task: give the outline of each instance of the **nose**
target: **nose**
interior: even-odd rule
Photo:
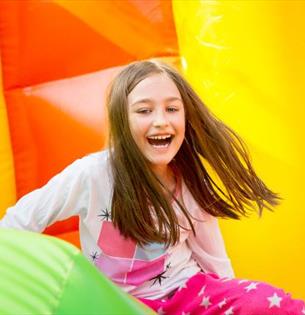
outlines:
[[[154,116],[153,125],[155,127],[161,127],[166,126],[168,125],[168,121],[166,113],[162,110],[159,110],[158,112],[157,110]]]

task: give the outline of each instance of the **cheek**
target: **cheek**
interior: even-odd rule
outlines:
[[[185,137],[185,125],[183,125],[183,126],[180,130],[180,142],[182,143]]]
[[[129,113],[128,118],[130,130],[136,130],[137,128],[138,121],[137,120],[137,116],[131,113]]]
[[[135,117],[130,117],[129,121],[129,125],[131,133],[135,141],[138,142],[145,136],[146,130],[146,124],[144,119],[140,119]]]
[[[185,135],[185,123],[184,121],[182,130],[183,138]]]
[[[135,141],[136,142],[138,141],[139,135],[139,133],[138,135],[139,131],[137,127],[135,126],[137,125],[130,124],[130,128],[131,134],[133,138]]]
[[[142,116],[138,115],[140,116],[134,115],[136,116],[131,116],[130,121],[129,119],[130,126],[132,129],[144,132],[146,132],[146,129],[149,128],[150,122],[149,117],[148,117],[144,115]]]
[[[179,116],[176,122],[176,126],[180,133],[182,133],[184,136],[185,130],[185,118],[184,114],[180,116]]]

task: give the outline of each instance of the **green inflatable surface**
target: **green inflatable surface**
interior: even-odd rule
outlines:
[[[56,238],[29,232],[11,230],[7,229],[0,229],[0,315],[22,315],[33,314],[37,315],[54,314],[89,315],[94,314],[103,315],[138,314],[156,314],[144,305],[121,290],[99,272],[81,253],[77,248],[68,243]]]

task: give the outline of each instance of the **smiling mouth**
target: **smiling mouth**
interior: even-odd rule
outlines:
[[[163,148],[165,148],[169,146],[172,141],[172,140],[174,136],[170,135],[167,137],[149,137],[147,138],[149,143],[150,144],[154,147]]]

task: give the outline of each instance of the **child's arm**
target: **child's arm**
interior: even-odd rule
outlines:
[[[71,216],[81,214],[86,211],[88,202],[89,178],[87,168],[88,170],[86,159],[90,161],[89,156],[73,163],[49,181],[45,186],[30,193],[21,198],[13,207],[8,208],[7,212],[0,222],[0,227],[13,228],[41,232],[49,225],[56,221],[63,220]]]
[[[200,219],[205,221],[203,222],[196,222],[195,224],[196,238],[191,231],[191,233],[188,239],[188,243],[193,253],[193,257],[197,262],[204,272],[210,272],[217,273],[221,277],[234,277],[234,272],[232,268],[231,262],[227,255],[222,235],[219,226],[217,218],[216,218],[206,213],[200,215]]]

